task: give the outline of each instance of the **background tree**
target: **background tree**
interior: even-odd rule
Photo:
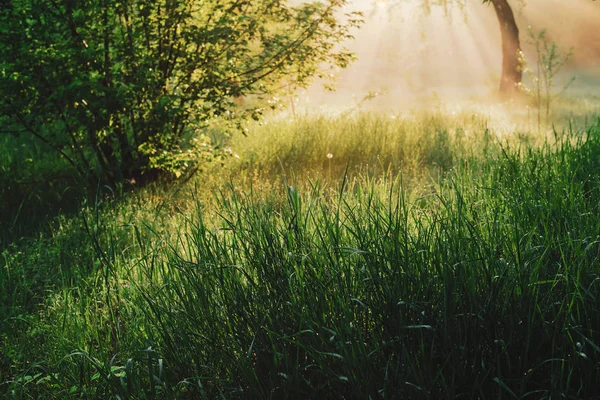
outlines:
[[[499,90],[501,94],[514,94],[522,81],[521,50],[518,25],[517,26],[512,8],[507,0],[484,0],[484,2],[491,2],[493,6],[500,25],[502,48],[502,66]]]
[[[258,117],[261,109],[255,108],[241,113],[233,104],[233,98],[250,95],[266,97],[276,92],[283,82],[290,87],[305,86],[313,77],[326,74],[325,67],[345,67],[353,56],[338,45],[350,37],[349,29],[360,23],[360,14],[351,14],[341,22],[336,16],[346,0],[330,0],[291,6],[280,0],[13,0],[4,3],[0,10],[0,28],[3,39],[0,45],[0,119],[6,132],[32,135],[47,144],[71,163],[83,175],[93,174],[113,182],[132,177],[151,176],[157,171],[164,170],[179,174],[200,158],[203,152],[201,129],[205,121],[225,114],[231,118]]]

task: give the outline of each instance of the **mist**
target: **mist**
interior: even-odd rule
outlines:
[[[502,61],[500,31],[493,7],[478,0],[456,2],[452,7],[433,6],[426,11],[422,0],[354,0],[346,7],[346,11],[360,11],[364,13],[365,22],[361,29],[354,32],[355,40],[345,44],[359,58],[349,68],[338,72],[338,81],[335,93],[325,90],[321,81],[295,96],[295,108],[302,110],[332,111],[353,108],[396,109],[429,107],[436,102],[455,103],[493,99],[498,87]],[[555,86],[559,87],[576,78],[565,93],[580,96],[592,96],[597,92],[600,80],[600,3],[589,0],[531,0],[524,2],[511,2],[520,31],[521,44],[528,65],[533,71],[524,75],[524,84],[530,84],[531,75],[535,73],[536,52],[529,33],[537,34],[545,28],[549,40],[557,43],[561,52],[573,54],[557,78]]]

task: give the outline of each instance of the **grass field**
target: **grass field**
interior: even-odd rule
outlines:
[[[41,148],[6,137],[0,145],[11,152],[0,164],[3,202],[0,268],[0,396],[17,399],[113,398],[128,399],[264,399],[268,398],[425,399],[479,398],[484,399],[597,398],[600,378],[600,124],[597,103],[577,102],[575,114],[565,104],[557,108],[555,129],[546,121],[540,127],[525,109],[494,114],[475,110],[450,111],[442,108],[409,113],[356,112],[325,117],[273,118],[249,127],[248,137],[224,135],[216,128],[206,134],[226,148],[224,157],[205,165],[188,182],[111,189],[99,186],[86,190]]]

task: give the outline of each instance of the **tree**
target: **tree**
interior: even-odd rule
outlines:
[[[508,0],[483,0],[484,3],[492,3],[500,26],[502,45],[502,69],[499,90],[501,94],[513,95],[518,89],[522,81],[523,70],[522,59],[522,52],[520,42],[519,30],[511,7]]]
[[[499,88],[499,93],[505,95],[514,95],[522,82],[523,69],[522,62],[522,53],[520,41],[519,31],[512,8],[508,0],[483,0],[483,3],[491,3],[495,11],[500,26],[502,46],[502,69]],[[442,4],[447,5],[451,0],[437,0]],[[432,0],[423,0],[428,4]]]
[[[203,156],[201,129],[205,122],[221,115],[236,119],[252,116],[258,119],[261,110],[256,108],[242,112],[236,109],[233,99],[245,96],[269,97],[283,84],[292,87],[305,86],[313,77],[325,74],[325,67],[345,67],[353,56],[338,44],[351,37],[348,30],[360,23],[360,14],[351,14],[341,22],[336,16],[347,0],[332,0],[305,3],[293,7],[281,0],[8,0],[0,5],[0,29],[3,39],[0,43],[0,120],[5,131],[36,136],[65,158],[83,175],[93,174],[112,182],[132,177],[151,176],[160,169],[179,174]]]
[[[515,93],[522,81],[521,50],[519,34],[519,30],[511,7],[507,0],[484,0],[484,2],[491,2],[493,6],[500,25],[502,48],[502,69],[499,90],[501,94],[506,94],[511,95]]]

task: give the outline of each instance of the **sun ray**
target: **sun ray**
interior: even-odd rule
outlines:
[[[343,108],[351,107],[369,92],[386,89],[388,95],[370,103],[373,107],[413,107],[419,104],[426,104],[433,97],[470,99],[474,96],[484,96],[495,92],[500,74],[502,57],[499,27],[493,8],[478,1],[466,1],[463,7],[432,7],[428,13],[424,12],[422,0],[353,0],[348,9],[364,11],[366,23],[356,34],[356,40],[348,45],[356,53],[359,59],[347,70],[341,71],[337,93],[324,93],[318,85],[308,90],[312,107]],[[532,49],[527,43],[527,33],[529,24],[536,30],[547,28],[550,36],[560,41],[560,45],[566,48],[575,47],[574,63],[585,64],[595,60],[597,65],[600,61],[600,2],[596,4],[585,0],[574,0],[568,3],[563,0],[528,0],[525,7],[515,7],[516,18],[521,30],[521,39],[527,56],[531,58]]]

